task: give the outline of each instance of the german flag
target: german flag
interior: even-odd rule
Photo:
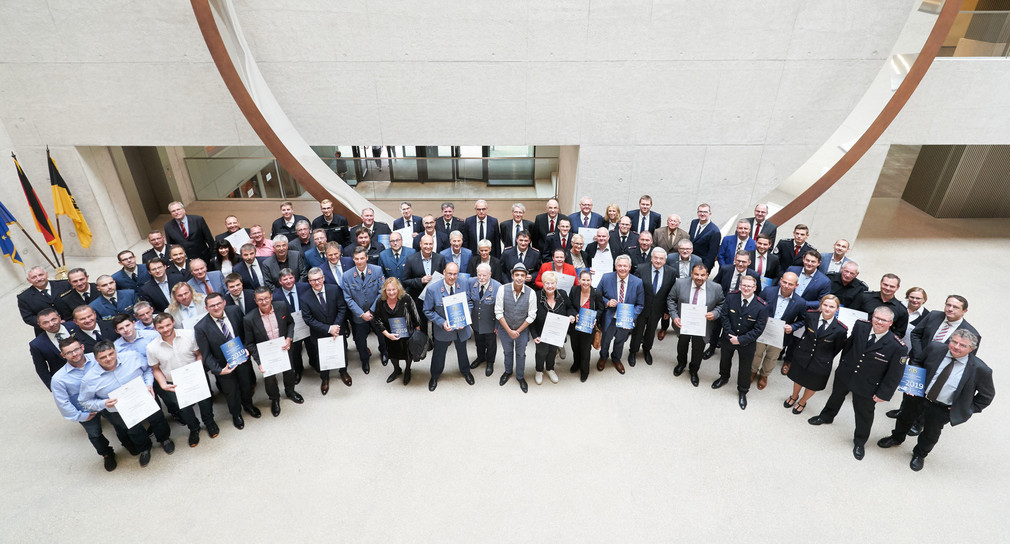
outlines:
[[[72,220],[80,243],[83,248],[88,248],[92,240],[92,234],[76,202],[47,149],[48,166],[54,203],[54,212],[55,216],[64,215]]]
[[[24,264],[12,241],[10,238],[9,225],[18,223],[17,221],[8,209],[0,201],[0,249],[4,256],[8,256],[16,264]]]
[[[39,200],[26,175],[17,160],[12,154],[18,173],[20,181],[38,230],[43,236],[47,244],[54,248],[57,253],[63,254],[63,246],[62,241],[53,226]]]

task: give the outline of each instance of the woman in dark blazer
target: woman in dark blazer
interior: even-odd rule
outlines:
[[[802,413],[808,401],[816,392],[825,388],[832,369],[833,359],[842,349],[847,339],[848,330],[846,326],[837,320],[835,314],[839,306],[838,297],[829,294],[822,297],[819,309],[808,311],[805,321],[803,336],[790,354],[788,376],[794,382],[792,395],[784,401],[784,407],[791,408],[794,414]],[[801,398],[800,390],[806,388]]]
[[[569,293],[569,297],[571,308],[571,315],[578,317],[581,308],[586,308],[597,312],[595,328],[600,328],[605,307],[601,293],[595,288],[591,286],[592,280],[591,272],[587,269],[580,272],[578,283],[572,287]],[[573,364],[570,370],[571,374],[581,370],[580,381],[585,382],[589,374],[590,364],[590,355],[594,334],[581,332],[575,329],[574,323],[570,330],[570,335],[574,360]]]
[[[402,374],[404,386],[410,383],[411,376],[411,368],[412,358],[409,351],[409,344],[410,334],[401,337],[391,332],[390,320],[394,318],[405,318],[407,331],[411,333],[415,330],[420,330],[420,319],[416,308],[411,297],[406,295],[404,288],[397,278],[392,277],[385,280],[380,291],[379,297],[375,304],[374,318],[371,323],[373,330],[378,334],[382,334],[386,339],[386,345],[389,361],[394,365],[394,370],[387,379],[387,383],[391,383]],[[405,362],[405,368],[401,371],[399,363],[400,359]]]
[[[557,273],[550,270],[542,273],[538,280],[543,288],[537,296],[537,317],[530,327],[533,340],[536,345],[535,354],[536,373],[535,382],[538,386],[542,384],[545,368],[551,383],[558,383],[558,377],[554,369],[558,347],[541,341],[541,336],[545,322],[549,313],[562,315],[570,319],[570,323],[574,324],[576,317],[571,315],[572,311],[572,306],[566,293],[557,290]]]
[[[220,240],[215,243],[215,248],[214,253],[210,260],[207,264],[210,271],[221,271],[223,276],[226,276],[232,272],[232,266],[241,261],[235,250],[227,240]]]

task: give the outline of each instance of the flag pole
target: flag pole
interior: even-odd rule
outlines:
[[[20,223],[19,221],[15,221],[15,224],[21,229],[24,234],[46,260],[55,270],[59,266],[53,263],[44,252],[34,239],[31,237]]]

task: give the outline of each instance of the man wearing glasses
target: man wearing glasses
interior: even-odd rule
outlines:
[[[697,209],[698,219],[692,220],[689,232],[694,254],[701,258],[707,269],[711,272],[717,257],[722,237],[719,229],[711,220],[711,207],[707,204],[700,204]]]

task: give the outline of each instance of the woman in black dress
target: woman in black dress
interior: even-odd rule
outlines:
[[[411,366],[412,360],[409,350],[409,342],[410,334],[400,336],[391,332],[390,320],[394,318],[406,318],[406,327],[408,331],[420,330],[420,322],[416,308],[411,297],[406,295],[404,288],[397,278],[392,277],[385,280],[376,303],[372,326],[376,332],[382,334],[386,339],[386,345],[389,361],[394,365],[394,370],[387,379],[387,383],[393,382],[398,376],[403,375],[403,384],[407,385],[411,378]],[[405,368],[401,370],[399,360],[405,360]]]
[[[535,351],[535,365],[536,370],[535,383],[541,386],[546,365],[546,371],[551,382],[556,384],[559,380],[554,368],[558,347],[541,341],[541,336],[548,313],[563,315],[568,319],[570,324],[574,324],[576,317],[571,315],[572,306],[567,295],[562,291],[557,291],[557,273],[551,270],[542,273],[538,280],[542,282],[543,289],[537,296],[537,317],[530,327],[532,331],[531,335],[536,346]]]
[[[802,337],[790,356],[788,375],[794,382],[792,395],[784,401],[784,407],[791,408],[794,414],[802,413],[808,401],[816,392],[825,388],[832,369],[833,359],[842,349],[847,339],[847,327],[836,319],[835,314],[839,306],[838,297],[829,294],[822,297],[819,310],[810,310],[805,320],[805,329]],[[801,398],[799,392],[806,387]]]
[[[232,272],[232,266],[238,263],[240,259],[229,241],[223,239],[216,242],[215,247],[215,253],[207,264],[210,271],[221,271],[223,276],[226,276]]]
[[[591,286],[592,276],[590,270],[586,269],[580,272],[578,283],[571,288],[569,295],[571,314],[577,318],[582,307],[597,312],[595,328],[599,328],[605,307],[601,293],[595,288]],[[593,332],[587,333],[577,331],[573,323],[570,330],[570,335],[574,360],[573,364],[570,370],[571,374],[581,370],[580,380],[586,382],[590,368],[590,354],[594,336]]]

